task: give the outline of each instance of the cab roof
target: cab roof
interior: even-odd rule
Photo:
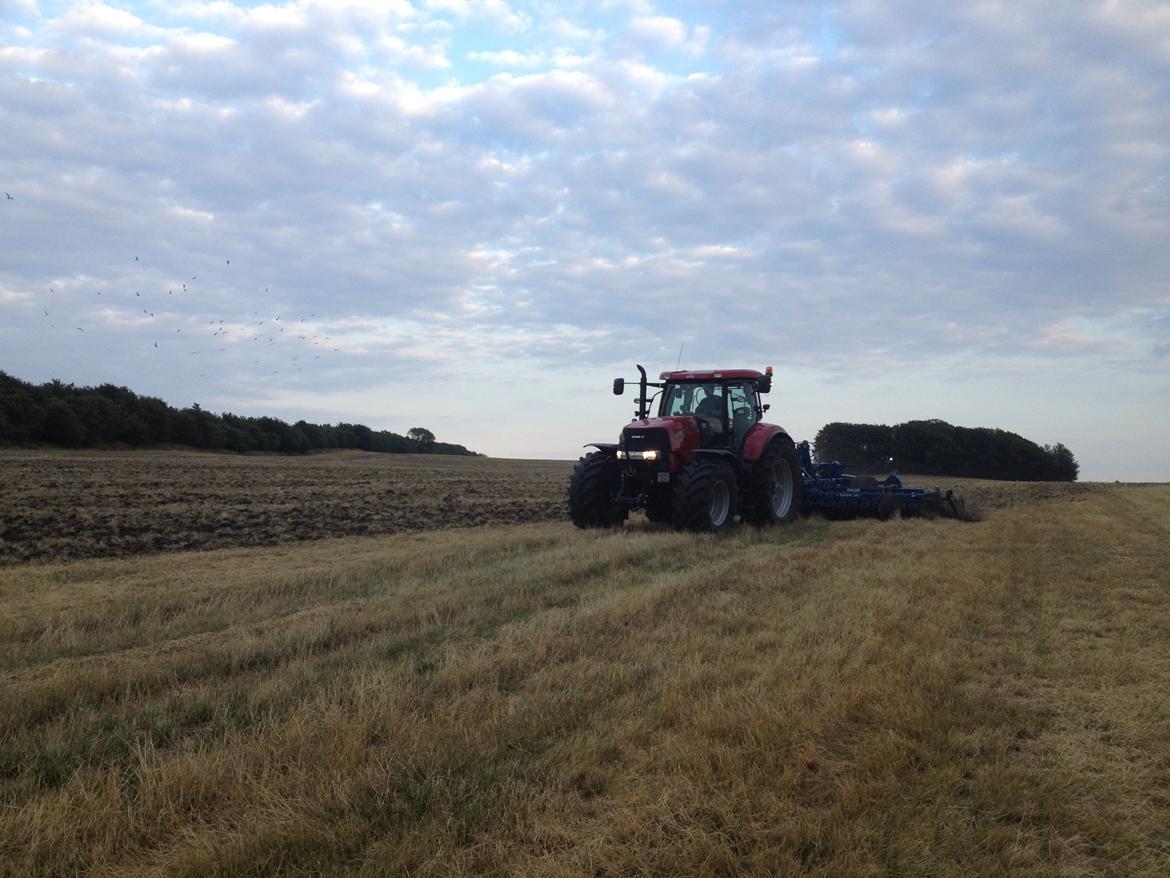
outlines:
[[[729,370],[689,371],[665,371],[660,373],[659,380],[675,382],[704,381],[741,380],[757,380],[763,377],[763,373],[755,370],[743,369],[733,369]]]

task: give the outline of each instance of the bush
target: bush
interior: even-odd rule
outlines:
[[[177,442],[197,448],[294,453],[305,453],[313,449],[354,448],[379,452],[415,453],[422,452],[462,455],[475,454],[461,445],[436,442],[433,432],[421,427],[412,428],[408,436],[373,429],[361,424],[314,425],[300,420],[294,426],[272,417],[249,418],[226,413],[219,415],[204,410],[197,404],[179,411],[156,398],[140,397],[128,388],[105,384],[95,388],[79,388],[56,380],[36,387],[0,371],[0,445],[45,443],[74,447],[120,442],[137,447]]]
[[[81,419],[69,405],[60,400],[53,400],[46,407],[44,415],[43,438],[47,442],[68,447],[82,446],[86,437],[86,429]]]
[[[904,471],[927,475],[944,475],[982,478],[1039,481],[1076,481],[1079,467],[1071,451],[1061,443],[1043,447],[1014,433],[998,429],[957,427],[940,420],[918,420],[892,426],[835,422],[822,427],[815,439],[815,449],[818,460],[835,460],[854,465],[860,470],[876,470],[893,466]]]

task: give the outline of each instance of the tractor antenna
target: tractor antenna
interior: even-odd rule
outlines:
[[[680,345],[680,349],[677,361],[676,362],[676,371],[678,370],[681,363],[681,358],[683,351],[685,347],[685,338]]]

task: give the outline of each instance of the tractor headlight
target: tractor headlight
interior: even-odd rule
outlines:
[[[623,460],[631,460],[654,461],[658,459],[658,450],[651,449],[643,451],[633,451],[617,450],[617,458]]]

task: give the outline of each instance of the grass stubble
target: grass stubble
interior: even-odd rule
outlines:
[[[828,522],[815,518],[766,532],[743,528],[721,539],[677,534],[636,523],[614,533],[577,531],[562,523],[469,529],[0,568],[0,874],[735,875],[1170,874],[1170,487],[1101,487],[1000,509],[978,525],[944,521]]]

